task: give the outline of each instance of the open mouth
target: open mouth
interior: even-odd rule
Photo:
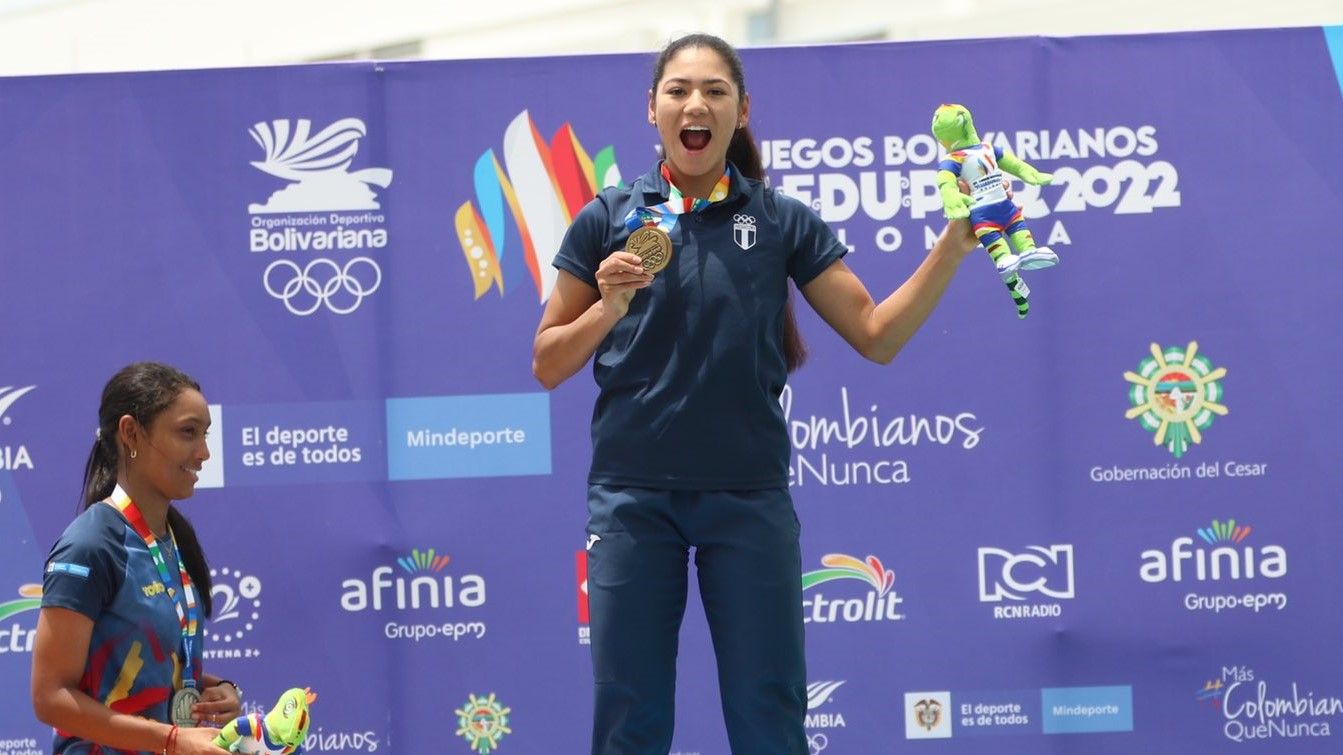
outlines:
[[[704,149],[709,143],[711,139],[711,133],[707,127],[697,126],[693,126],[681,130],[680,135],[681,144],[688,150],[693,151],[698,151]]]

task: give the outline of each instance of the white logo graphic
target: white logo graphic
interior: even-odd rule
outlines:
[[[211,570],[212,583],[211,596],[215,604],[215,614],[211,619],[206,635],[213,642],[230,642],[241,639],[254,628],[254,623],[259,619],[260,597],[262,588],[261,581],[255,576],[244,576],[241,571],[220,568]]]
[[[1282,682],[1270,683],[1247,665],[1222,666],[1220,676],[1208,681],[1195,693],[1200,703],[1211,703],[1214,710],[1220,708],[1224,736],[1233,741],[1280,739],[1312,739],[1334,736],[1333,728],[1343,710],[1343,698],[1316,692],[1316,684],[1292,682],[1288,685]],[[1272,748],[1281,751],[1285,748]]]
[[[996,602],[1005,600],[1026,601],[1028,593],[1035,593],[1055,599],[1072,599],[1074,595],[1073,545],[1053,545],[1047,546],[1028,546],[1027,553],[1013,553],[998,548],[982,547],[978,549],[980,602]]]
[[[820,742],[820,750],[828,746],[828,738],[825,734],[811,731],[817,729],[844,729],[847,725],[843,713],[835,710],[821,711],[816,710],[830,701],[831,696],[845,681],[823,681],[809,683],[807,687],[807,710],[804,720],[804,725],[813,744]],[[813,745],[813,752],[818,749]]]
[[[1168,581],[1180,582],[1189,579],[1200,582],[1230,580],[1278,579],[1284,577],[1288,572],[1287,553],[1283,546],[1272,544],[1256,547],[1246,544],[1241,546],[1241,540],[1205,540],[1201,543],[1212,547],[1195,547],[1195,541],[1188,537],[1177,537],[1170,545],[1168,554],[1162,550],[1145,550],[1141,555],[1143,562],[1140,568],[1140,576],[1144,582],[1157,583]]]
[[[840,681],[823,681],[810,683],[807,688],[807,710],[813,710],[828,702],[831,696],[846,681],[842,680]]]
[[[585,550],[591,550],[594,544],[602,539],[598,534],[589,534],[585,548]]]
[[[262,583],[258,577],[246,574],[240,570],[224,567],[211,569],[211,595],[215,613],[205,624],[205,634],[209,641],[204,657],[209,659],[228,658],[257,658],[261,653],[259,648],[244,645],[243,640],[255,627],[260,617]]]
[[[451,560],[447,555],[438,555],[434,548],[423,552],[415,548],[410,555],[397,559],[397,568],[384,565],[375,567],[368,580],[346,579],[341,584],[340,606],[347,612],[358,613],[369,610],[377,614],[385,611],[397,614],[396,619],[383,623],[382,632],[386,639],[417,642],[437,638],[455,641],[484,638],[487,628],[484,622],[469,619],[479,614],[473,611],[486,603],[486,584],[483,576],[475,574],[456,575],[441,572]]]
[[[741,249],[748,250],[756,244],[756,220],[752,215],[736,214],[732,217],[734,222],[733,233],[734,240]]]
[[[0,387],[0,424],[7,425],[12,424],[12,419],[5,414],[11,406],[21,397],[35,389],[36,385],[32,385],[16,389],[12,386],[8,386]]]
[[[1244,608],[1257,613],[1267,610],[1282,611],[1288,606],[1287,592],[1252,592],[1249,585],[1224,588],[1216,584],[1227,580],[1267,586],[1264,581],[1284,578],[1288,572],[1288,553],[1282,545],[1268,544],[1255,547],[1245,541],[1252,531],[1250,526],[1233,520],[1225,521],[1213,520],[1211,527],[1198,529],[1199,540],[1179,536],[1170,543],[1169,551],[1154,549],[1143,551],[1139,577],[1148,584],[1193,581],[1192,590],[1183,596],[1185,609],[1217,613]]]
[[[298,119],[292,130],[289,118],[258,122],[251,127],[250,134],[265,153],[265,160],[250,162],[257,169],[286,180],[296,182],[272,194],[265,204],[249,204],[249,213],[256,214],[341,210],[368,210],[381,208],[369,184],[384,188],[391,184],[393,172],[386,168],[367,168],[350,173],[346,172],[358,150],[358,140],[367,134],[363,121],[357,118],[343,118],[314,135],[310,135],[311,125],[309,119]]]
[[[15,445],[0,445],[0,470],[14,471],[19,470],[33,470],[35,466],[31,454],[25,445],[19,443]],[[11,406],[20,398],[35,389],[35,384],[24,387],[4,386],[0,388],[0,425],[11,425],[13,420],[7,413]]]
[[[272,262],[263,273],[263,280],[266,291],[275,298],[282,300],[291,313],[302,316],[313,314],[324,305],[334,314],[348,314],[356,310],[365,297],[375,292],[381,284],[381,268],[369,257],[361,256],[348,260],[343,267],[330,259],[318,258],[311,260],[301,269],[297,263],[283,259]]]

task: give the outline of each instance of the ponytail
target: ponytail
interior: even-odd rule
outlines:
[[[116,484],[119,455],[114,434],[105,432],[100,428],[85,465],[83,490],[79,510],[87,509],[92,503],[102,500],[110,496]]]
[[[169,505],[167,515],[169,526],[178,548],[178,555],[196,590],[203,616],[209,619],[212,615],[212,600],[211,596],[212,582],[207,562],[203,550],[193,526],[189,521],[176,507]]]
[[[727,158],[744,177],[762,181],[765,177],[762,159],[749,126],[743,126],[734,132],[727,151]],[[787,371],[791,374],[805,363],[807,356],[807,349],[798,327],[794,310],[792,288],[789,286],[784,312],[783,335],[783,344]]]
[[[736,129],[729,144],[726,157],[743,176],[760,181],[765,181],[765,176],[762,159],[749,125]]]

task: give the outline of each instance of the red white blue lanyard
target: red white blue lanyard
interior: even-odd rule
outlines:
[[[669,196],[667,201],[653,206],[635,208],[628,213],[624,221],[627,230],[633,231],[643,226],[655,226],[669,233],[675,227],[680,215],[701,210],[711,204],[722,200],[727,196],[730,185],[732,168],[728,164],[724,173],[712,189],[708,198],[686,197],[675,185],[665,162],[660,165],[661,174],[669,185]]]

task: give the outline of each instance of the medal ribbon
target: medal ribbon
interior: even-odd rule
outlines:
[[[196,683],[193,673],[193,645],[198,625],[199,611],[192,582],[183,565],[179,548],[178,553],[178,569],[184,605],[170,594],[179,619],[182,635],[182,644],[184,649],[182,678],[184,687],[194,687]],[[156,536],[149,527],[138,507],[123,489],[117,484],[110,498],[110,504],[122,514],[145,543],[166,589],[173,583]],[[169,534],[175,549],[177,545],[169,527]]]
[[[660,166],[661,174],[669,185],[669,197],[667,201],[658,205],[633,209],[624,220],[625,228],[631,232],[643,226],[652,226],[657,227],[669,233],[675,226],[681,214],[699,211],[713,203],[726,199],[729,190],[732,170],[730,164],[711,191],[708,199],[702,198],[686,197],[675,185],[667,165],[664,161]]]

